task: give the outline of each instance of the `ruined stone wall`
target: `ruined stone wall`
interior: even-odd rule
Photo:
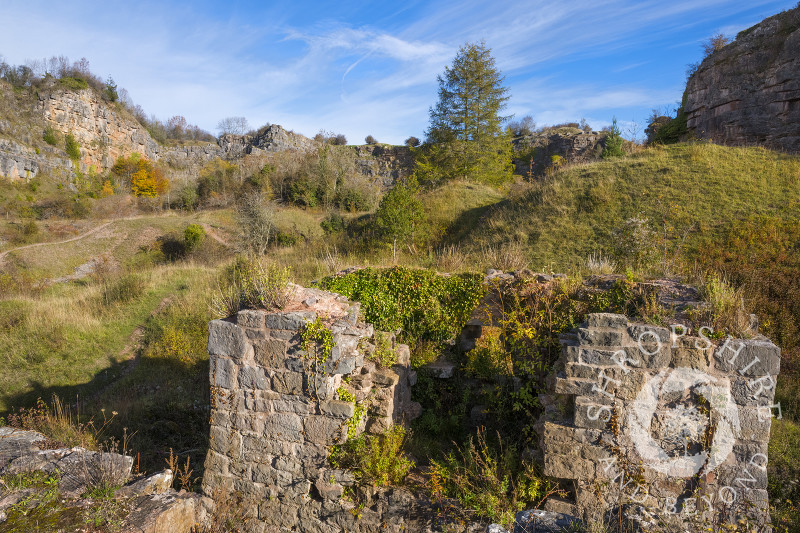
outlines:
[[[244,310],[226,320],[214,320],[209,327],[210,376],[212,392],[210,443],[202,489],[208,496],[218,497],[220,491],[238,491],[250,505],[254,518],[249,527],[254,531],[276,531],[280,528],[296,528],[301,531],[385,531],[402,527],[406,501],[390,492],[376,497],[372,507],[351,513],[356,504],[342,495],[354,479],[347,471],[333,469],[328,462],[331,446],[346,441],[350,425],[355,432],[382,433],[396,422],[419,415],[419,404],[411,403],[410,388],[415,376],[409,369],[409,351],[406,345],[394,345],[398,363],[390,369],[378,367],[365,356],[372,350],[373,326],[358,322],[358,306],[333,293],[297,287],[293,302],[285,312]],[[319,319],[332,334],[333,346],[326,360],[302,348],[304,326]],[[341,400],[337,390],[346,390],[356,402]]]
[[[685,326],[662,327],[630,323],[624,315],[592,314],[576,334],[563,338],[563,353],[551,382],[552,393],[540,397],[546,411],[539,423],[545,475],[567,480],[574,486],[574,493],[567,499],[551,498],[546,508],[576,516],[588,521],[635,522],[643,529],[656,532],[672,522],[698,530],[736,525],[746,531],[768,524],[767,455],[771,418],[780,415],[779,407],[772,404],[780,361],[780,349],[764,337],[709,341],[710,329],[688,332]]]

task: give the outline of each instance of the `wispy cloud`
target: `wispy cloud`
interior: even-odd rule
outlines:
[[[0,52],[13,62],[53,55],[86,56],[101,75],[111,75],[146,109],[164,119],[177,113],[211,131],[221,117],[245,114],[253,125],[274,121],[311,135],[321,128],[344,132],[355,143],[369,133],[384,141],[400,142],[410,134],[421,135],[427,124],[427,108],[436,102],[436,79],[464,42],[485,39],[512,87],[509,113],[533,114],[539,123],[553,123],[587,117],[599,123],[618,117],[644,116],[649,109],[670,103],[680,96],[684,65],[700,58],[699,41],[717,31],[731,34],[768,15],[794,5],[794,0],[679,0],[668,4],[658,0],[577,0],[570,2],[523,0],[513,3],[443,0],[428,2],[409,0],[401,7],[361,0],[334,7],[324,2],[269,3],[241,0],[226,7],[204,0],[98,4],[87,0],[58,3],[41,0],[5,0],[0,6],[0,20],[25,22],[6,24],[0,36]]]

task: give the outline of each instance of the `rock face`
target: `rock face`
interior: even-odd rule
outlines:
[[[390,368],[378,368],[364,356],[370,349],[373,327],[357,321],[358,306],[335,294],[296,286],[292,301],[285,312],[244,310],[227,320],[213,320],[209,326],[210,373],[212,404],[209,451],[206,459],[202,490],[210,497],[235,490],[253,504],[254,519],[247,525],[254,531],[288,528],[304,531],[401,531],[410,495],[396,490],[374,495],[374,507],[355,513],[353,501],[344,497],[345,487],[353,486],[353,475],[329,465],[330,447],[364,431],[381,434],[397,422],[419,413],[419,404],[411,403],[409,377],[409,351],[405,345],[396,345],[397,364]],[[303,327],[319,319],[330,336],[330,352],[302,349]]]
[[[92,89],[73,91],[56,89],[41,94],[36,109],[44,118],[47,123],[62,133],[72,133],[81,146],[81,164],[85,167],[94,166],[99,170],[109,169],[118,157],[137,152],[151,160],[159,159],[160,146],[139,123],[104,103]]]
[[[574,482],[574,499],[550,499],[545,508],[568,513],[592,523],[618,524],[613,530],[661,531],[670,524],[700,530],[733,527],[746,523],[757,528],[769,523],[766,464],[771,418],[780,412],[773,402],[780,361],[780,349],[763,337],[712,342],[681,327],[670,328],[630,323],[624,315],[601,313],[588,315],[587,322],[570,337],[563,337],[563,353],[551,380],[552,393],[540,397],[546,412],[539,422],[545,475]]]
[[[302,135],[286,130],[279,125],[274,124],[261,128],[255,135],[241,135],[225,134],[220,137],[218,144],[227,157],[240,157],[246,154],[259,154],[291,150],[308,151],[315,149],[318,145],[313,141]]]
[[[762,145],[770,148],[794,152],[800,151],[800,6],[767,19],[749,29],[739,33],[735,41],[706,58],[687,82],[684,109],[688,116],[687,127],[699,138],[730,145]]]
[[[363,175],[373,179],[379,179],[382,186],[389,187],[399,178],[410,175],[414,168],[414,157],[409,148],[405,146],[366,145],[353,147],[356,157],[356,168]]]
[[[546,131],[514,139],[514,155],[515,173],[525,176],[530,175],[537,177],[545,175],[549,169],[568,163],[579,163],[594,160],[599,158],[603,150],[606,134],[594,131],[590,132],[585,132],[577,128],[561,128],[557,131]],[[531,167],[531,158],[533,163]]]

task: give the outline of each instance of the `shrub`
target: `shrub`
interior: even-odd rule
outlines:
[[[514,136],[524,136],[532,134],[536,127],[535,122],[531,115],[526,115],[520,120],[510,121],[507,127]]]
[[[413,147],[418,147],[421,143],[420,139],[414,136],[411,136],[405,140],[404,143],[406,146]]]
[[[250,191],[240,199],[236,215],[237,225],[237,240],[240,251],[263,256],[266,252],[274,233],[275,208],[273,204],[267,201],[261,191]]]
[[[330,140],[330,144],[337,145],[345,145],[347,144],[347,140],[344,134],[338,134]]]
[[[205,230],[201,225],[195,224],[190,224],[184,231],[184,244],[186,252],[191,252],[197,248],[204,240],[206,236]]]
[[[103,288],[102,295],[103,302],[106,306],[118,303],[122,304],[127,303],[141,296],[144,292],[145,284],[143,279],[136,274],[127,274],[111,282],[105,283]]]
[[[369,145],[373,145],[378,144],[378,143],[377,139],[373,136],[371,135],[367,135],[365,139],[365,143]]]
[[[445,277],[432,271],[395,267],[388,269],[362,269],[350,274],[324,278],[317,285],[321,288],[342,294],[352,300],[361,302],[365,320],[381,331],[392,331],[402,329],[401,337],[406,340],[414,339],[441,342],[453,337],[457,334],[484,293],[481,274],[461,274]]]
[[[719,32],[711,37],[705,42],[703,43],[703,47],[704,57],[708,57],[715,52],[720,50],[733,41],[729,38]]]
[[[479,430],[475,439],[470,437],[466,445],[449,454],[441,461],[432,462],[428,484],[431,495],[437,501],[456,497],[470,514],[507,527],[512,526],[515,512],[540,504],[553,491],[549,482],[538,476],[532,464],[521,460],[515,449],[509,446],[504,447],[498,433],[496,444],[492,445],[487,441],[484,431]]]
[[[327,233],[335,233],[343,231],[345,227],[345,222],[342,216],[337,213],[332,212],[323,219],[320,224],[321,228]]]
[[[385,486],[401,483],[415,464],[408,459],[402,451],[403,445],[406,439],[406,429],[400,425],[394,425],[382,435],[363,435],[348,441],[344,444],[333,448],[330,460],[333,468],[346,468],[352,470],[357,480],[363,483],[368,483],[374,486]]]
[[[68,156],[71,160],[76,161],[80,159],[81,155],[80,149],[80,145],[75,138],[71,132],[65,135],[65,150]]]
[[[55,147],[58,143],[57,133],[54,128],[48,126],[44,131],[43,136],[43,140],[48,144]]]
[[[716,336],[726,333],[736,337],[746,337],[752,334],[750,326],[750,315],[745,311],[743,295],[741,289],[735,289],[719,276],[711,274],[703,285],[701,293],[707,306],[690,311],[690,317],[694,323],[712,327]]]
[[[650,139],[651,133],[648,133],[648,143],[673,144],[682,141],[688,133],[687,120],[687,116],[681,107],[673,120],[666,117],[658,117],[648,128],[652,133],[652,142]]]

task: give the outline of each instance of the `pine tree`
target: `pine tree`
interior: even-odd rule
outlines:
[[[430,109],[430,125],[427,134],[426,146],[418,153],[418,174],[423,181],[434,183],[459,177],[479,181],[494,183],[505,181],[511,177],[511,147],[509,134],[502,128],[502,124],[508,117],[500,116],[509,98],[507,88],[503,86],[504,78],[496,66],[490,50],[482,43],[466,43],[460,49],[453,62],[438,79],[439,87],[439,99],[435,107]]]

